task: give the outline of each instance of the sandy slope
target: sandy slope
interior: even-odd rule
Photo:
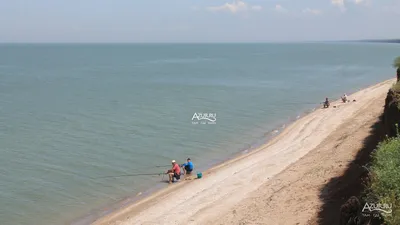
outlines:
[[[187,181],[172,185],[133,205],[99,220],[93,224],[116,224],[120,225],[153,224],[308,224],[321,205],[319,198],[320,187],[329,179],[344,170],[345,165],[361,147],[361,140],[368,134],[368,130],[364,125],[375,122],[377,116],[382,109],[386,93],[395,80],[389,80],[355,93],[348,98],[358,101],[345,104],[335,103],[338,108],[319,109],[295,122],[282,132],[278,137],[259,149],[248,154],[230,161],[208,171],[201,180]],[[345,140],[353,151],[335,151],[335,147]],[[364,133],[358,133],[360,128],[364,129]]]

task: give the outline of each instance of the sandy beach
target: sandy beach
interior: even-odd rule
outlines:
[[[388,90],[396,80],[392,79],[364,89],[349,96],[350,100],[357,100],[349,103],[333,102],[329,109],[318,109],[294,122],[275,138],[258,149],[215,167],[203,173],[203,178],[182,181],[171,185],[129,206],[95,221],[94,225],[181,224],[318,224],[317,216],[323,204],[320,197],[321,190],[329,180],[342,174],[346,169],[363,146],[363,140],[369,136],[371,127],[377,120],[383,109],[385,98]]]

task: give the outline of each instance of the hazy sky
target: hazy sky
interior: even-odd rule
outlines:
[[[0,0],[0,42],[221,42],[310,41],[350,39],[389,38],[400,38],[400,0]]]

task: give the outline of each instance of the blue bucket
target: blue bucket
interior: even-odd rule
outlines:
[[[202,178],[202,173],[200,171],[198,174],[197,172],[197,177],[198,179]]]

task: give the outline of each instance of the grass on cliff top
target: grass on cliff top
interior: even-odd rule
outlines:
[[[392,87],[393,88],[391,88],[393,92],[400,93],[400,82],[396,82]]]
[[[379,144],[376,151],[372,155],[372,163],[370,173],[371,181],[367,190],[367,196],[366,200],[368,203],[392,204],[392,214],[382,214],[387,224],[400,225],[400,136],[397,137],[386,140]]]
[[[394,60],[393,66],[396,68],[400,68],[400,56],[398,57]]]

